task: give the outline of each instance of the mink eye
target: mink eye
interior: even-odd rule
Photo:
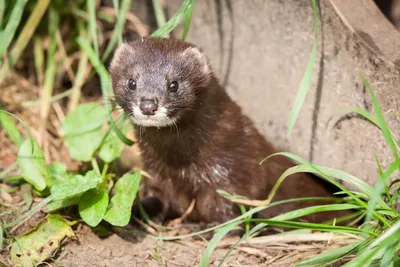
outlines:
[[[172,92],[176,92],[178,90],[179,86],[178,82],[174,81],[170,83],[168,87],[169,91]]]
[[[129,80],[127,85],[129,90],[135,90],[136,88],[136,81],[132,79]]]

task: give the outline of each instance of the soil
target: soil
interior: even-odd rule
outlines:
[[[108,267],[117,266],[121,267],[136,266],[199,266],[202,255],[207,245],[206,241],[193,239],[193,238],[176,241],[158,241],[148,236],[144,236],[133,241],[126,240],[115,234],[103,239],[99,238],[89,227],[85,226],[77,231],[77,241],[69,243],[63,250],[56,263],[66,267],[73,267],[77,266],[86,267]],[[227,258],[222,266],[293,266],[293,264],[301,260],[317,254],[327,249],[331,249],[338,246],[335,242],[322,244],[308,242],[301,244],[299,243],[295,244],[274,242],[270,244],[253,245],[251,246],[245,245],[234,250]],[[237,241],[239,237],[226,237],[214,252],[208,266],[217,266],[228,251],[231,245]]]

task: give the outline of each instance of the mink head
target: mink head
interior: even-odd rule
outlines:
[[[186,42],[177,40],[160,38],[145,38],[131,42],[122,44],[116,51],[110,65],[110,70],[116,101],[131,118],[134,124],[146,127],[161,127],[170,126],[182,119],[186,111],[193,111],[200,100],[200,96],[206,91],[211,79],[211,70],[203,53],[195,46]]]

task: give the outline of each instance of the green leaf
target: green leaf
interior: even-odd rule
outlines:
[[[71,136],[66,137],[65,139],[68,145],[68,149],[71,157],[74,159],[81,161],[88,162],[92,159],[94,154],[100,146],[102,142],[105,135],[105,132],[103,128],[98,128],[98,129],[88,132],[77,135]]]
[[[48,166],[50,173],[51,176],[62,178],[67,176],[67,168],[65,164],[60,162],[53,162]]]
[[[68,176],[71,175],[67,173],[66,166],[64,163],[58,162],[54,162],[47,166],[49,167],[48,168],[50,173],[50,181],[49,186],[51,186],[55,183],[60,182],[58,181],[63,180],[68,179]]]
[[[206,249],[203,253],[199,266],[204,267],[208,265],[212,253],[215,249],[218,244],[227,233],[240,224],[240,222],[234,222],[223,227],[216,233],[210,241]]]
[[[95,172],[96,171],[91,170],[86,173],[85,176],[79,175],[80,174],[70,176],[69,179],[63,180],[58,183],[54,184],[51,188],[51,193],[54,200],[61,200],[73,197],[78,195],[91,189],[96,188],[98,184],[102,182],[102,177]]]
[[[140,185],[141,175],[137,170],[134,174],[128,173],[124,174],[116,183],[115,188],[116,194],[112,197],[109,208],[104,218],[107,221],[111,224],[117,226],[126,226],[129,222],[131,215],[131,209]]]
[[[59,215],[49,215],[32,230],[22,236],[16,237],[11,249],[11,260],[13,264],[26,267],[35,266],[39,263],[53,256],[55,252],[66,238],[74,236],[74,232],[71,228],[72,224],[64,219]]]
[[[104,162],[109,163],[110,163],[120,156],[124,147],[124,145],[117,137],[114,131],[110,133],[109,134],[104,142],[100,148],[99,152],[99,156]],[[126,135],[128,129],[128,125],[125,125],[125,126],[121,128],[121,132],[125,135]]]
[[[46,188],[47,184],[50,180],[50,175],[43,152],[35,139],[29,139],[24,141],[19,150],[18,154],[18,158],[17,162],[22,171],[22,175],[26,181],[33,185],[37,190],[41,191]]]
[[[64,138],[68,145],[68,149],[71,156],[74,159],[87,162],[91,160],[95,152],[99,147],[105,135],[105,131],[102,127],[106,119],[106,112],[103,106],[101,106],[97,103],[86,103],[78,106],[76,110],[68,114],[62,125],[62,129],[64,134]]]
[[[107,190],[103,188],[99,188],[97,189],[93,189],[89,191],[84,193],[81,198],[78,205],[79,211],[81,217],[86,223],[92,227],[97,226],[101,221],[106,213],[109,199]]]
[[[77,105],[79,106],[76,109],[67,115],[66,118],[62,124],[62,129],[65,137],[71,136],[75,136],[81,134],[93,131],[101,128],[106,120],[106,111],[104,107],[94,102]]]

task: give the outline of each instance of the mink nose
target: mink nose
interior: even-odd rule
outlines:
[[[140,105],[140,108],[143,114],[146,115],[154,115],[158,108],[157,104],[152,100],[143,100]]]

